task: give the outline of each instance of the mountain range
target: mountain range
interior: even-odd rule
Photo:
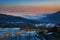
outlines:
[[[4,14],[0,14],[0,22],[11,22],[16,23],[14,22],[19,23],[31,23],[36,22],[34,23],[39,22],[45,22],[49,23],[60,24],[60,11],[57,12],[49,14],[38,15],[34,16],[30,16],[28,15],[21,17],[17,16],[19,17],[16,16],[13,16]]]
[[[46,14],[33,16],[23,16],[24,18],[34,20],[41,22],[45,22],[49,23],[60,24],[60,11],[58,11],[50,14]]]
[[[23,24],[34,23],[34,21],[33,20],[29,20],[25,18],[14,16],[4,14],[0,14],[0,23],[3,22],[3,23],[7,23],[18,24],[16,23]]]

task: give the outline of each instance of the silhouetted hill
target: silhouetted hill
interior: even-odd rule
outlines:
[[[60,24],[60,11],[57,11],[57,12],[49,14],[45,14],[33,16],[22,16],[27,19],[35,20],[39,22],[42,22],[47,23],[45,22],[50,23]]]
[[[11,16],[11,15],[0,14],[0,26],[4,24],[4,25],[10,25],[10,24],[13,25],[14,24],[14,25],[17,25],[18,27],[22,25],[23,27],[25,25],[29,26],[30,25],[30,26],[33,25],[33,23],[39,23],[33,20],[29,20],[25,18],[22,18],[23,17]],[[19,26],[18,25],[19,25]]]
[[[48,21],[47,22],[58,24],[60,24],[60,11],[57,12],[49,15],[48,15],[46,19],[44,19]]]
[[[0,14],[0,21],[4,21],[11,22],[23,22],[21,21],[26,22],[35,22],[33,20],[29,20],[25,18],[14,16],[2,14]]]

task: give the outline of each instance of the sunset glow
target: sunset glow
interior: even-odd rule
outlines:
[[[7,1],[2,1],[1,4],[0,8],[0,12],[6,12],[3,14],[13,15],[17,16],[22,15],[32,15],[41,14],[45,14],[53,12],[60,11],[60,1],[58,0],[17,0],[19,1],[15,0],[16,1],[12,0],[14,1],[10,0],[10,3],[9,1],[5,2]],[[12,2],[11,3],[11,1],[12,1]],[[2,3],[3,2],[5,3]]]

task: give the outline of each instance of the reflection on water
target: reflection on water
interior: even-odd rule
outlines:
[[[20,28],[0,28],[0,40],[49,40],[47,39],[51,40],[53,40],[57,39],[52,36],[53,33],[51,32],[44,32],[44,34],[39,33],[35,31],[30,31],[20,30]]]

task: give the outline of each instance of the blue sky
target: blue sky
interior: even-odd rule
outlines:
[[[55,2],[60,0],[0,0],[0,4],[11,4],[22,3],[32,3],[43,2]]]

